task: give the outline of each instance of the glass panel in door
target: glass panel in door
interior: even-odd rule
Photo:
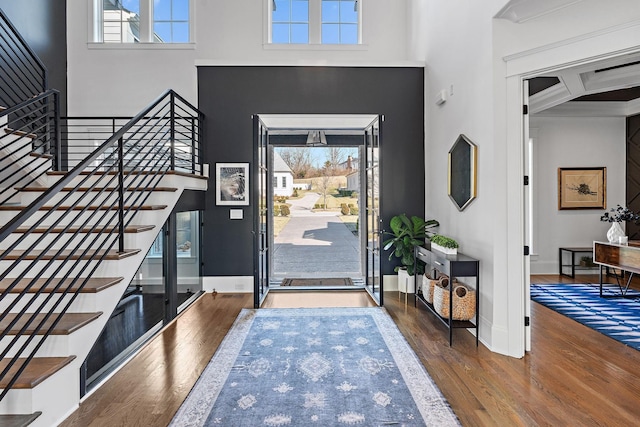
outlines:
[[[254,203],[254,307],[259,308],[269,289],[269,231],[268,214],[269,200],[268,196],[269,190],[268,152],[268,136],[267,129],[258,116],[254,114],[253,119],[254,139],[256,146],[254,153],[254,171],[255,181],[254,192],[255,196]]]
[[[381,118],[380,116],[365,129],[365,145],[364,149],[366,170],[366,190],[364,199],[366,215],[366,269],[365,285],[371,294],[379,304],[383,305],[383,295],[380,256],[382,231],[381,226],[382,220],[380,214],[381,210],[380,173],[380,159],[379,155],[381,132]]]

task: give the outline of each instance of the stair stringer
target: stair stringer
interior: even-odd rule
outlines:
[[[68,312],[93,312],[100,311],[104,314],[72,334],[79,334],[83,339],[69,339],[69,352],[76,357],[71,363],[30,390],[11,390],[0,403],[0,414],[43,412],[30,426],[35,427],[47,427],[59,424],[78,408],[80,400],[79,373],[81,366],[103,329],[110,316],[139,268],[162,226],[165,222],[185,189],[196,190],[207,190],[207,180],[193,176],[173,175],[165,175],[157,186],[177,187],[176,192],[157,192],[152,194],[152,203],[168,205],[166,209],[149,211],[139,211],[133,222],[137,224],[152,224],[156,226],[152,231],[140,233],[128,238],[128,243],[141,251],[135,255],[115,261],[103,261],[91,277],[108,277],[119,276],[125,278],[120,283],[100,292],[92,299],[77,298]]]

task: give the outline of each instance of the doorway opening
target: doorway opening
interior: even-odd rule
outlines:
[[[361,252],[359,236],[359,213],[361,189],[359,176],[360,170],[359,146],[271,146],[273,160],[272,178],[274,195],[271,212],[273,224],[272,232],[269,238],[273,241],[271,258],[272,272],[270,283],[274,287],[282,286],[303,287],[326,287],[337,288],[362,285]]]
[[[561,284],[588,285],[611,282],[613,278],[599,276],[599,266],[594,261],[593,242],[606,240],[606,230],[610,224],[601,221],[600,217],[605,211],[618,204],[625,206],[634,202],[637,194],[633,186],[628,186],[629,168],[623,167],[629,153],[627,146],[628,117],[640,113],[637,102],[639,96],[640,78],[639,54],[635,52],[599,61],[586,60],[539,74],[518,76],[523,81],[522,92],[523,104],[528,106],[522,120],[522,162],[525,181],[523,196],[523,238],[526,250],[524,274],[525,317],[530,317],[532,295],[540,294],[540,289]],[[585,165],[604,168],[606,191],[592,191],[588,195],[602,201],[603,207],[579,206],[569,209],[559,197],[560,193],[575,191],[560,179],[560,170],[566,168],[580,169]],[[532,350],[528,325],[525,329],[525,351]],[[572,196],[577,200],[583,196],[579,194]],[[572,81],[582,84],[567,84]]]
[[[256,215],[256,261],[255,304],[260,306],[269,290],[286,291],[350,290],[365,288],[377,303],[381,305],[380,244],[379,150],[381,117],[375,115],[258,115],[254,119],[254,131],[256,138],[256,195],[260,211]]]

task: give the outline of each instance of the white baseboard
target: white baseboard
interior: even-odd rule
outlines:
[[[214,290],[219,293],[253,293],[254,280],[253,276],[206,276],[202,278],[203,290],[206,292],[213,292]]]

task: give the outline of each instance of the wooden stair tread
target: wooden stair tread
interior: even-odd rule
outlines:
[[[42,413],[39,411],[32,414],[18,414],[4,415],[0,415],[0,426],[7,427],[26,427],[32,423],[35,419],[39,417]]]
[[[206,180],[210,177],[190,173],[181,171],[166,171],[164,175],[173,175],[189,177],[202,179]],[[123,175],[143,175],[156,174],[158,171],[133,170],[135,171],[125,171]],[[68,173],[64,171],[48,171],[46,175],[55,176],[62,176]],[[93,174],[97,176],[108,175],[114,175],[118,172],[94,172]],[[91,171],[83,171],[78,175],[87,175],[91,174]]]
[[[80,293],[96,293],[115,285],[125,279],[121,277],[114,277],[112,278],[89,278],[87,282]],[[66,279],[54,278],[45,288],[43,292],[52,293],[59,282],[63,282],[57,292],[63,292],[72,282],[71,292],[75,292],[84,281],[84,279],[76,279],[78,283],[73,283],[73,279],[65,278]],[[14,288],[9,293],[19,293],[26,289],[33,279],[20,279]],[[26,292],[34,293],[46,283],[47,278],[40,278],[35,280],[34,285]],[[0,291],[4,292],[12,284],[15,279],[4,279],[0,281]]]
[[[11,388],[15,389],[29,389],[33,388],[73,361],[77,357],[73,356],[66,357],[53,357],[33,358]],[[0,381],[0,389],[6,388],[10,380],[17,371],[25,359],[19,359],[9,371],[7,375]],[[10,359],[2,359],[0,362],[0,372],[9,364]]]
[[[54,210],[66,211],[70,210],[77,211],[82,210],[86,208],[90,211],[101,210],[116,210],[119,208],[115,206],[60,206]],[[19,211],[23,210],[26,206],[14,205],[0,205],[0,211]],[[144,205],[142,206],[136,207],[136,209],[143,210],[162,210],[167,208],[167,205]],[[45,211],[54,209],[50,206],[44,206],[39,209]],[[124,206],[124,209],[127,210],[133,209],[133,206]]]
[[[101,232],[110,233],[118,230],[115,226],[108,226],[103,229],[104,226],[97,226],[92,231],[92,227],[81,227],[83,228],[72,226],[65,233],[90,233],[88,232],[96,233]],[[156,227],[152,225],[130,225],[126,227],[124,233],[138,233],[152,230]],[[47,227],[39,227],[31,231],[31,233],[62,233],[65,227],[66,226],[57,226],[51,230]],[[13,233],[25,233],[29,232],[30,227],[26,226],[17,228]]]
[[[31,152],[29,155],[33,157],[48,159],[53,159],[54,156],[50,154],[45,153]]]
[[[52,331],[51,335],[68,335],[86,325],[96,319],[104,313],[96,312],[94,313],[65,313]],[[10,335],[14,335],[18,333],[27,322],[31,316],[29,312],[21,316],[16,313],[8,313],[0,323],[0,331],[3,331]],[[37,315],[24,332],[27,334],[34,334],[37,325],[43,320],[46,315],[45,312]],[[57,316],[54,314],[48,318],[41,329],[37,335],[43,335],[51,325]],[[9,324],[19,315],[18,321],[10,328],[8,328]]]
[[[42,261],[55,259],[58,260],[78,260],[84,249],[79,249],[75,251],[69,250],[63,250],[58,256],[54,255],[59,251],[55,250],[46,251],[41,259]],[[108,250],[104,259],[105,260],[117,260],[132,256],[140,252],[140,249],[128,249],[121,253],[116,250]],[[8,253],[4,260],[18,260],[26,251],[22,250],[15,250]],[[92,256],[101,257],[105,254],[105,250],[91,250],[81,258],[84,259],[88,259]],[[25,260],[35,260],[43,252],[39,250],[35,250],[27,253]]]
[[[6,126],[5,131],[7,134],[11,134],[19,136],[24,136],[28,137],[32,139],[36,139],[39,137],[35,134],[22,131],[16,130],[7,127]]]

